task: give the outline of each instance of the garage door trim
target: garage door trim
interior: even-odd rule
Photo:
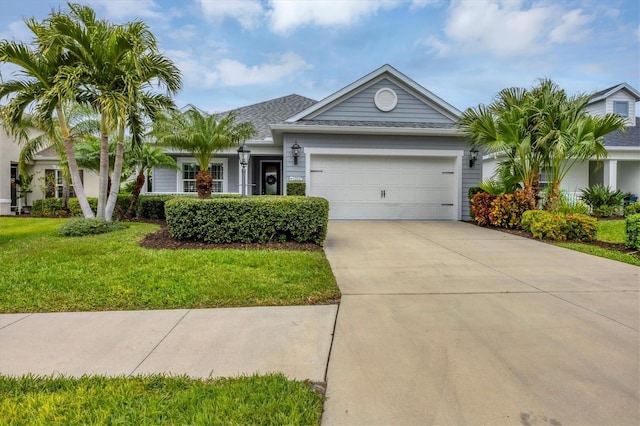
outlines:
[[[431,150],[409,149],[374,149],[342,148],[305,147],[304,149],[306,166],[305,175],[306,182],[311,182],[311,155],[329,155],[342,156],[346,155],[357,156],[386,156],[409,157],[446,157],[455,159],[454,169],[455,175],[454,202],[455,220],[461,220],[461,190],[462,184],[461,180],[462,176],[462,159],[464,154],[464,150]],[[310,185],[306,185],[306,195],[310,196]]]

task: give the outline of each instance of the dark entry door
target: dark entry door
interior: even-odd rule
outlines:
[[[18,185],[17,181],[19,176],[18,171],[18,166],[15,164],[11,164],[10,176],[11,188],[11,210],[12,212],[17,210],[17,205]]]
[[[281,166],[279,162],[261,162],[261,195],[281,195],[281,175],[280,166]]]

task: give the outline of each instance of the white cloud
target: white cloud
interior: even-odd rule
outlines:
[[[441,0],[412,0],[411,4],[410,9],[416,9],[431,5],[439,5],[441,2]]]
[[[589,30],[584,27],[593,20],[594,16],[588,16],[583,14],[581,9],[575,9],[563,14],[560,24],[551,30],[549,34],[549,40],[554,43],[575,42],[581,40],[587,35],[588,31]]]
[[[401,0],[373,0],[351,1],[322,0],[308,1],[274,0],[269,0],[270,9],[268,13],[272,30],[278,33],[285,33],[298,27],[309,24],[325,27],[342,26],[350,25],[367,16],[376,14],[380,10],[393,8],[403,3]]]
[[[126,18],[156,18],[162,16],[157,12],[158,6],[154,0],[92,0],[87,2],[94,6],[99,6],[103,8],[108,18],[118,20]]]
[[[204,88],[213,88],[219,79],[219,75],[215,70],[213,66],[210,66],[200,61],[188,52],[177,50],[167,50],[164,53],[171,58],[178,69],[180,70],[186,85]]]
[[[0,30],[0,39],[20,42],[27,43],[31,42],[33,37],[33,33],[27,28],[26,24],[22,21],[13,21],[7,25],[7,28]]]
[[[279,80],[292,74],[299,70],[310,67],[303,58],[291,52],[276,56],[270,63],[257,65],[249,67],[242,63],[235,60],[227,59],[219,61],[216,66],[222,84],[226,86],[239,86],[268,83]]]
[[[194,39],[199,35],[199,31],[197,27],[193,24],[189,24],[179,28],[175,28],[167,31],[168,37],[175,40],[186,41]]]
[[[453,0],[449,8],[448,17],[443,30],[445,37],[441,39],[430,36],[417,41],[427,47],[438,56],[444,56],[458,50],[465,52],[487,52],[498,57],[528,56],[544,52],[553,44],[576,42],[582,40],[588,33],[588,25],[595,17],[583,14],[582,9],[562,10],[560,6],[550,3],[534,4],[530,6],[519,0]]]
[[[203,12],[208,18],[219,21],[228,18],[235,19],[239,21],[243,28],[251,28],[255,26],[262,15],[264,11],[259,0],[196,0],[201,6]]]

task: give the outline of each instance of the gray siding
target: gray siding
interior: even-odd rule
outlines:
[[[598,116],[604,116],[606,113],[606,104],[605,100],[602,100],[591,104],[587,106],[586,111],[593,115]]]
[[[312,119],[317,120],[365,121],[425,122],[430,123],[453,123],[453,121],[407,91],[385,78],[348,98]],[[396,93],[399,100],[394,110],[387,112],[380,111],[375,105],[374,98],[377,91],[383,87],[392,88]]]
[[[305,178],[306,159],[304,154],[300,156],[298,165],[294,167],[291,146],[296,140],[303,149],[306,147],[378,149],[420,149],[443,150],[464,150],[464,155],[462,161],[462,175],[461,180],[462,184],[460,204],[461,208],[461,215],[463,220],[469,220],[469,201],[467,195],[469,188],[478,185],[482,178],[482,159],[478,159],[473,168],[469,168],[469,144],[464,138],[437,136],[430,137],[424,136],[386,136],[364,135],[317,135],[292,134],[284,136],[285,170],[285,180],[292,176]]]
[[[152,190],[154,192],[176,192],[177,188],[177,174],[176,170],[172,169],[164,168],[154,168],[152,176],[153,181]]]

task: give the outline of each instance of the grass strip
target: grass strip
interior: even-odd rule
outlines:
[[[585,253],[621,262],[637,266],[640,266],[640,259],[636,256],[629,254],[618,252],[620,251],[606,249],[601,247],[586,244],[576,243],[553,243],[556,245],[566,248]]]
[[[2,270],[0,277],[0,313],[162,309],[327,304],[341,296],[329,264],[322,250],[310,252],[275,250],[152,250],[139,247],[138,242],[145,235],[158,229],[157,224],[131,223],[129,228],[105,234],[81,237],[59,237],[56,230],[66,221],[57,219],[13,218],[0,218],[0,263]]]
[[[184,376],[170,377],[159,375],[109,378],[98,376],[87,376],[79,378],[26,376],[18,378],[0,376],[0,425],[31,424],[73,424],[94,425],[101,424],[155,425],[159,424],[220,425],[252,424],[257,425],[319,425],[324,398],[312,390],[308,383],[292,381],[280,374],[262,376],[257,375],[237,378],[208,380],[192,379]]]

